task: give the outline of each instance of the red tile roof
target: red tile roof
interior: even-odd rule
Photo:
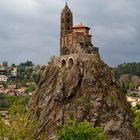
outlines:
[[[85,25],[84,25],[81,23],[78,25],[73,26],[73,29],[82,28],[84,28],[91,29]]]

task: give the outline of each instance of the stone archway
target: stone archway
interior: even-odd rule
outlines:
[[[61,61],[61,67],[65,66],[66,65],[66,61],[67,60],[63,59]]]
[[[73,58],[69,58],[68,63],[68,67],[72,67],[74,65],[74,61]]]

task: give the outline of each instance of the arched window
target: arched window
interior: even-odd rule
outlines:
[[[71,57],[68,62],[68,67],[72,67],[74,65],[74,61]]]
[[[70,23],[70,19],[68,17],[67,19],[67,23]]]
[[[65,59],[62,59],[61,62],[61,67],[65,66],[66,62]]]

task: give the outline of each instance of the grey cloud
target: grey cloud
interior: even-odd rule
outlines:
[[[54,55],[59,55],[59,41],[60,13],[65,4],[65,0],[20,0],[0,0],[0,17],[1,15],[0,24],[0,60],[1,62],[5,60],[9,61],[11,63],[18,63],[27,60],[31,60],[36,63],[40,63],[42,64],[47,63],[50,57]],[[74,16],[74,20],[75,24],[82,22],[87,25],[91,27],[91,32],[93,35],[93,40],[95,45],[100,48],[101,57],[110,65],[115,65],[119,63],[136,61],[140,61],[139,51],[140,53],[140,42],[139,38],[140,34],[140,18],[139,20],[140,12],[139,8],[140,4],[140,0],[96,0],[92,1],[82,0],[75,0],[73,1],[69,1],[68,3],[73,12]]]

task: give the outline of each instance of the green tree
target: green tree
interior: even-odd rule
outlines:
[[[121,64],[114,68],[114,71],[113,69],[116,79],[119,79],[122,74],[126,74],[139,76],[140,78],[140,63],[136,63],[135,62],[131,63],[127,63]]]
[[[8,130],[6,125],[1,117],[0,118],[0,140],[6,140],[4,139],[8,136],[7,133],[8,135]]]
[[[12,67],[16,67],[16,64],[12,63],[14,64],[11,64]]]
[[[134,76],[131,77],[132,84],[133,83],[136,85],[134,86],[139,86],[140,84],[140,78],[139,77],[134,75]]]
[[[106,140],[107,138],[105,134],[102,129],[98,127],[94,128],[90,123],[85,121],[86,122],[82,122],[78,123],[77,121],[69,121],[66,125],[62,126],[62,127],[58,132],[58,136],[59,134],[60,139],[65,140]]]
[[[38,83],[40,79],[41,75],[41,73],[33,72],[32,75],[33,81],[36,83]]]
[[[30,118],[30,113],[27,112],[26,102],[28,101],[21,99],[19,100],[13,104],[13,106],[9,109],[9,113],[7,122],[4,120],[0,119],[0,138],[7,138],[9,140],[34,140],[34,136],[36,128],[36,122],[34,121],[31,122],[29,118]]]
[[[140,134],[140,112],[136,112],[135,114],[136,116],[133,124],[134,128],[136,128]]]

